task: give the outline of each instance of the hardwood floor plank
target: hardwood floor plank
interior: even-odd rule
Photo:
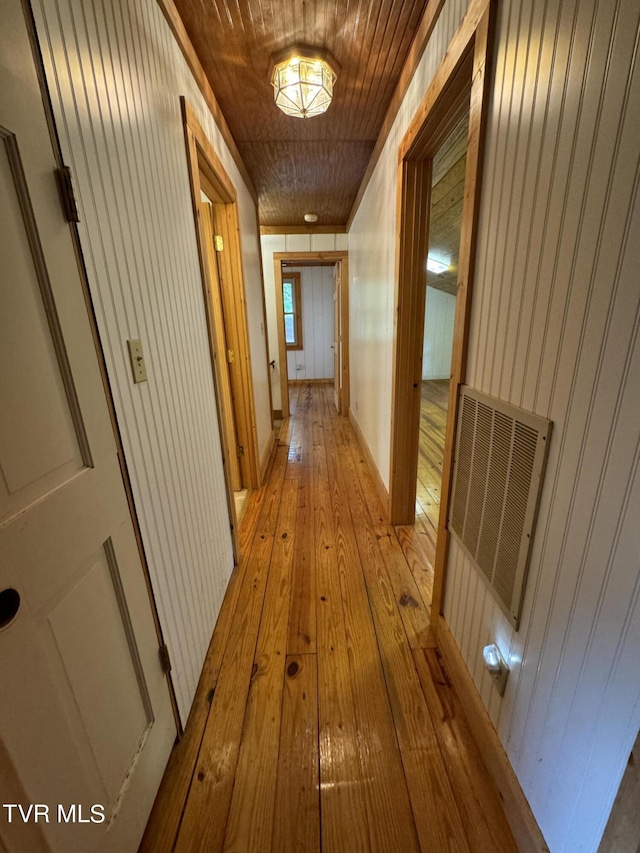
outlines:
[[[231,576],[204,665],[183,737],[173,748],[138,853],[171,853],[174,847],[211,705],[229,633],[246,564],[245,560],[241,565],[236,567]]]
[[[433,561],[435,557],[435,541],[428,538],[416,529],[415,526],[395,526],[395,532],[414,579],[420,591],[422,598],[426,605],[430,606],[433,584]]]
[[[347,502],[345,480],[337,447],[326,395],[324,401],[323,423],[336,549],[336,560],[340,583],[354,699],[354,708],[360,737],[359,744],[362,771],[367,782],[366,800],[372,849],[378,851],[419,850],[419,846],[400,755],[388,696],[354,530],[354,521]],[[363,523],[361,519],[355,519],[355,524]]]
[[[368,783],[363,774],[358,746],[359,736],[355,711],[341,591],[335,556],[336,548],[328,483],[325,445],[316,445],[313,449],[314,463],[313,472],[314,539],[316,553],[317,601],[320,781],[321,785],[321,824],[322,848],[325,853],[341,853],[345,851],[371,851],[365,789]]]
[[[295,853],[320,853],[320,807],[318,721],[317,660],[313,654],[287,656],[285,663],[285,679],[275,805],[273,840],[271,850]]]
[[[444,756],[455,797],[472,853],[517,853],[518,849],[505,816],[499,794],[488,773],[468,726],[460,701],[445,672],[442,660],[436,649],[414,651],[414,657],[440,747]]]
[[[386,568],[390,585],[412,648],[421,648],[429,644],[431,635],[429,609],[431,597],[425,600],[399,544],[393,527],[386,523],[384,512],[377,497],[375,486],[351,425],[345,422],[337,427],[342,433],[343,443],[354,453],[351,476],[357,476],[365,495],[368,521],[371,525],[378,540],[380,549]]]
[[[196,766],[196,771],[189,792],[175,848],[178,853],[185,851],[206,851],[212,853],[222,850],[225,834],[258,632],[274,540],[286,463],[287,447],[277,448],[272,476],[265,489],[264,502],[249,554],[232,625]]]
[[[375,535],[368,524],[356,524],[355,528],[374,618],[377,636],[413,810],[422,850],[453,851],[468,850],[465,834],[442,757],[436,735],[424,697],[417,692],[420,684],[412,655],[383,561],[376,558]],[[349,447],[342,451],[345,472],[353,472],[346,477],[349,507],[356,517],[365,516],[367,503],[355,466],[359,454]]]
[[[437,533],[440,509],[442,472],[448,405],[448,394],[449,384],[448,380],[429,380],[422,382],[416,502],[416,526],[435,542]]]
[[[291,574],[296,527],[298,480],[285,478],[260,627],[251,678],[224,846],[225,851],[255,851],[259,853],[270,848],[272,835],[275,800],[275,787],[273,783],[277,772],[280,726],[291,586]]]
[[[317,649],[316,638],[316,584],[315,549],[309,545],[313,532],[312,483],[313,457],[313,426],[311,418],[307,416],[312,410],[312,402],[310,386],[295,386],[305,390],[305,405],[296,418],[300,430],[301,442],[298,463],[299,469],[298,520],[298,530],[301,534],[296,536],[291,603],[291,608],[287,654],[315,653]]]
[[[316,591],[315,548],[309,547],[313,524],[311,473],[311,466],[302,474],[298,494],[298,522],[300,535],[296,537],[294,556],[294,573],[287,653],[292,654],[315,653],[317,649],[316,638]]]

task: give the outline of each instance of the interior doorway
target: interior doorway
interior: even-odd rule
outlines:
[[[451,484],[459,389],[464,382],[471,299],[487,90],[486,82],[492,11],[490,5],[478,18],[466,19],[458,30],[399,148],[397,240],[398,253],[393,381],[389,508],[390,522],[396,525],[413,525],[416,521],[425,353],[428,337],[425,333],[426,304],[429,296],[442,302],[448,289],[455,300],[453,326],[449,331],[451,354],[446,404],[439,402],[441,421],[439,427],[441,478],[437,513],[431,513],[437,524],[434,558],[434,577],[431,616],[436,630],[442,606],[447,547],[447,518]],[[447,240],[458,245],[455,254],[446,246]],[[452,306],[441,312],[445,316]]]
[[[423,330],[420,416],[415,513],[416,531],[423,550],[431,563],[435,556],[441,497],[442,476],[452,358],[461,229],[465,179],[468,129],[468,109],[445,139],[433,157],[426,266],[425,316]]]
[[[289,384],[309,380],[332,382],[333,398],[338,413],[347,414],[349,405],[348,287],[348,252],[310,252],[306,253],[274,253],[274,259],[282,412],[283,418],[289,415]]]
[[[235,189],[192,110],[183,97],[182,106],[192,194],[215,387],[220,437],[222,447],[227,499],[235,562],[239,562],[238,526],[250,491],[260,485],[259,460],[242,262],[239,239],[238,215]]]

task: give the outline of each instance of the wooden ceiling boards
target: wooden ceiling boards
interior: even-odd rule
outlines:
[[[319,225],[346,224],[404,66],[428,4],[425,0],[230,0],[174,0],[177,9],[257,191],[261,226],[302,224],[304,212],[316,212]],[[296,43],[330,50],[342,68],[334,89],[334,100],[326,113],[307,120],[285,116],[275,105],[268,74],[271,55]]]

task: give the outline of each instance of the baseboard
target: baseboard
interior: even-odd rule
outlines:
[[[496,786],[503,802],[505,814],[521,853],[549,853],[549,849],[544,839],[497,733],[445,619],[441,615],[438,625],[437,644],[443,656],[446,669],[465,710],[470,728],[488,771]]]
[[[333,384],[334,379],[330,378],[327,379],[323,378],[319,378],[317,379],[303,379],[289,380],[288,384],[294,386],[305,385],[310,383],[317,384]]]
[[[351,424],[355,432],[366,462],[373,479],[381,502],[387,518],[389,511],[389,495],[368,445],[357,420],[351,408],[349,408],[348,416]]]
[[[275,450],[277,444],[276,439],[277,429],[272,429],[266,446],[260,461],[260,486],[264,485],[269,467],[271,457]]]

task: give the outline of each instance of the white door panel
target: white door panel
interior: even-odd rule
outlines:
[[[55,161],[20,0],[4,3],[0,47],[0,487],[0,802],[48,805],[48,821],[24,822],[14,809],[11,824],[5,807],[0,814],[0,851],[135,852],[176,734],[166,678],[161,669],[152,611],[120,471],[110,417],[71,234],[61,211],[54,174]],[[104,807],[104,822],[90,822],[92,805]],[[59,805],[68,816],[71,805],[76,809],[74,822],[60,820]]]

